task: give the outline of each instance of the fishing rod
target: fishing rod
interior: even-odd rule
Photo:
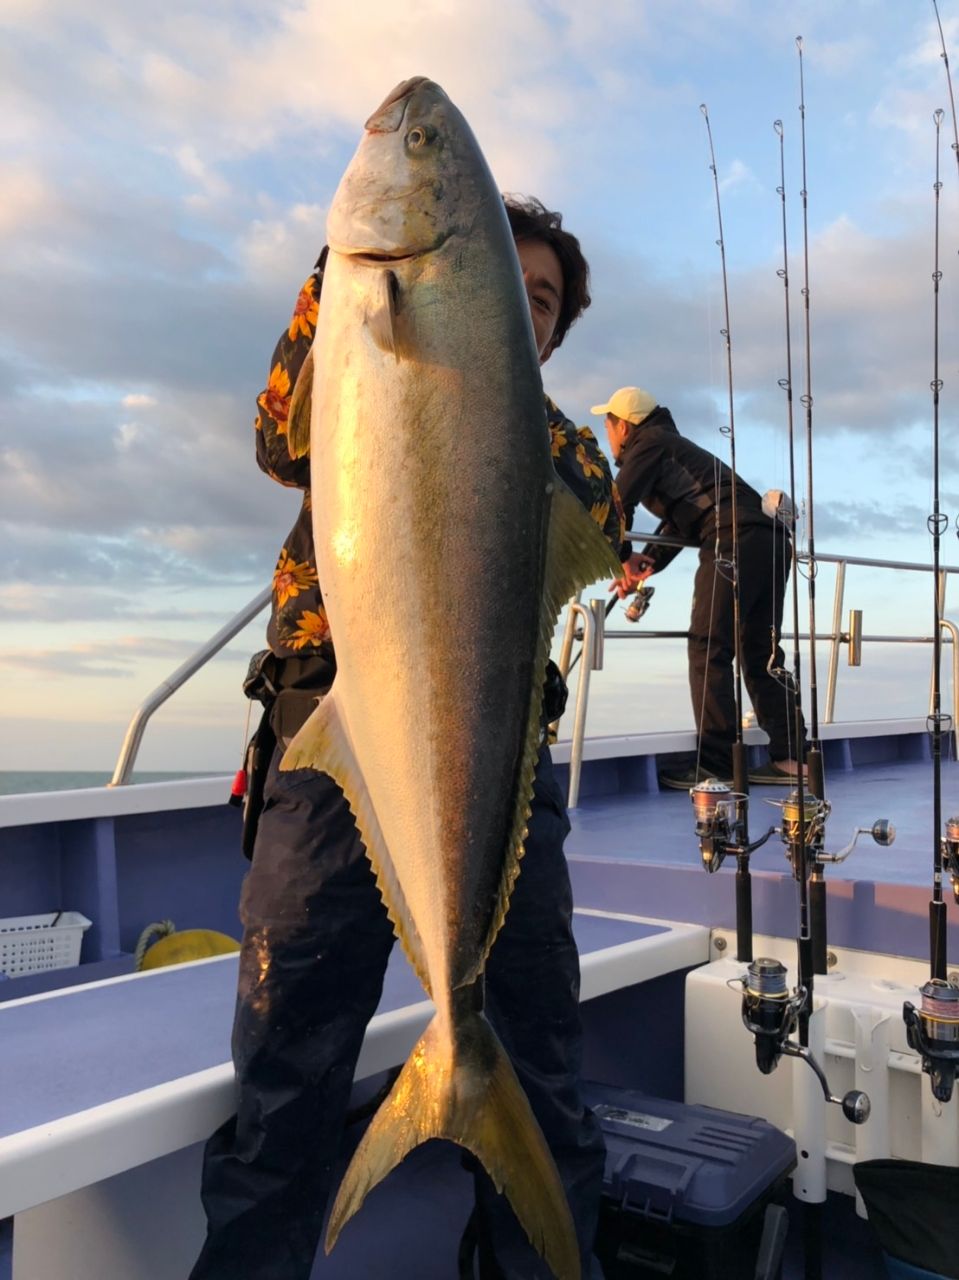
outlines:
[[[808,1016],[813,1007],[812,992],[813,974],[827,974],[827,907],[825,865],[843,862],[855,847],[859,834],[869,833],[880,846],[887,846],[895,840],[895,829],[883,818],[868,828],[857,828],[851,842],[837,853],[825,852],[825,825],[832,808],[825,798],[823,758],[820,740],[816,656],[817,633],[815,595],[818,567],[815,555],[815,522],[811,362],[811,316],[810,299],[806,122],[802,36],[795,37],[799,64],[803,238],[803,284],[805,364],[805,388],[799,400],[805,412],[808,554],[810,732],[807,746],[804,729],[799,649],[798,588],[799,571],[790,316],[783,121],[774,122],[780,153],[780,195],[782,215],[783,266],[777,273],[784,283],[787,374],[778,384],[786,391],[789,440],[790,510],[776,512],[790,528],[794,644],[793,671],[776,671],[793,700],[798,785],[783,804],[782,836],[800,889],[799,986],[809,988],[808,1011],[799,1020],[800,1038],[805,1044]]]
[[[796,785],[782,805],[781,835],[799,890],[799,930],[797,940],[797,986],[792,992],[788,987],[786,966],[776,958],[761,958],[750,965],[743,979],[742,1021],[754,1037],[757,1065],[764,1074],[772,1073],[783,1054],[801,1058],[814,1070],[826,1101],[839,1104],[848,1120],[861,1125],[871,1113],[868,1095],[855,1089],[838,1099],[831,1094],[826,1077],[810,1048],[810,1018],[814,1008],[814,960],[810,885],[815,869],[824,857],[844,858],[854,847],[860,831],[856,832],[850,845],[838,855],[824,854],[824,831],[829,809],[822,798],[806,791],[806,754],[801,687],[796,479],[785,174],[784,128],[781,119],[772,125],[778,139],[782,233],[782,267],[776,272],[784,286],[786,375],[778,384],[786,393],[789,462],[789,493],[786,501],[781,493],[773,517],[787,525],[791,540],[793,638],[792,669],[773,667],[779,640],[773,627],[770,673],[781,681],[792,704],[797,770]],[[807,1147],[807,1159],[797,1176],[803,1201],[805,1270],[806,1280],[819,1280],[822,1274],[822,1229],[821,1204],[825,1197],[825,1137],[822,1110],[817,1111],[809,1090],[799,1085],[795,1096],[797,1140]],[[806,405],[812,404],[807,380]],[[798,1031],[798,1044],[791,1038]]]
[[[700,107],[706,126],[710,155],[710,167],[714,187],[719,237],[717,241],[721,260],[725,328],[719,330],[725,345],[729,418],[727,431],[730,449],[731,493],[731,559],[724,561],[717,559],[717,567],[729,570],[733,594],[734,654],[735,737],[732,750],[734,791],[741,794],[748,794],[748,777],[742,731],[742,662],[740,589],[739,572],[739,534],[735,427],[731,332],[726,257],[718,176],[711,128],[707,106],[704,102]],[[717,510],[717,552],[719,549],[720,527],[719,512]]]
[[[943,603],[940,581],[940,541],[949,519],[940,511],[940,394],[943,384],[939,374],[939,294],[942,275],[939,264],[939,240],[941,124],[945,113],[940,109],[935,110],[936,147],[933,295],[933,377],[930,384],[933,398],[933,511],[926,519],[933,546],[934,626],[933,647],[933,704],[928,723],[932,739],[933,784],[933,892],[929,907],[931,979],[921,988],[921,1008],[917,1010],[911,1002],[904,1002],[903,1011],[909,1045],[922,1057],[923,1072],[929,1073],[933,1095],[941,1102],[949,1102],[959,1068],[959,989],[946,982],[947,958],[946,908],[942,890],[944,860],[952,872],[953,888],[959,900],[959,818],[949,818],[943,839],[941,780],[943,731],[951,728],[951,716],[941,714],[941,639]]]
[[[947,820],[947,826],[945,842],[945,860],[950,873],[955,900],[959,904],[959,818],[954,817]],[[933,4],[940,36],[941,54],[945,67],[953,130],[953,141],[951,145],[959,171],[959,127],[948,55],[937,3],[933,0]],[[941,586],[942,594],[938,601],[939,612],[944,611],[944,580]],[[938,318],[936,318],[936,341],[938,347]],[[959,533],[959,516],[956,517],[957,531]],[[938,399],[933,410],[938,412]],[[937,268],[938,266],[938,241],[937,243]]]
[[[940,37],[941,51],[940,57],[944,60],[953,127],[953,138],[952,148],[959,170],[959,124],[957,124],[957,115],[948,55],[941,21],[938,8],[937,0],[932,0]]]
[[[954,817],[947,820],[945,843],[945,860],[950,873],[955,900],[959,904],[959,818]],[[951,145],[959,170],[959,127],[947,50],[936,0],[933,1],[941,43],[941,56],[945,66],[953,129],[953,141]],[[940,612],[944,609],[944,599],[941,595],[937,604]],[[935,323],[936,342],[938,347],[938,317]],[[938,412],[938,399],[934,405],[934,412]],[[956,522],[959,532],[959,515]],[[938,266],[938,242],[937,244],[937,268]],[[938,825],[935,834],[938,836]],[[942,588],[944,596],[944,582]]]
[[[717,502],[716,525],[716,570],[729,572],[733,601],[735,733],[732,749],[733,789],[713,777],[697,784],[690,791],[703,866],[709,872],[717,872],[729,852],[737,859],[736,893],[737,960],[749,963],[753,958],[752,893],[749,857],[774,834],[772,827],[757,841],[750,843],[748,817],[748,772],[742,730],[742,650],[739,566],[739,530],[731,330],[726,259],[720,194],[712,131],[707,107],[704,102],[700,107],[706,126],[716,206],[723,287],[724,327],[720,332],[725,344],[729,414],[729,423],[725,430],[730,442],[731,502],[731,558],[720,558],[721,521]]]
[[[803,38],[796,36],[799,70],[800,98],[799,106],[801,151],[803,234],[803,255],[804,269],[802,290],[804,319],[805,357],[805,390],[801,400],[805,413],[807,478],[807,533],[808,537],[807,580],[809,619],[810,736],[805,755],[809,788],[811,796],[825,803],[823,759],[819,731],[818,683],[816,657],[816,579],[818,568],[815,556],[815,509],[813,485],[813,401],[811,379],[811,335],[806,134],[806,111],[804,83]],[[814,859],[810,883],[810,906],[811,960],[813,972],[823,974],[827,973],[826,922],[827,907],[826,888],[821,858]]]
[[[800,810],[803,806],[803,786],[805,775],[806,749],[801,697],[801,656],[800,652],[798,534],[792,368],[792,358],[785,175],[784,129],[782,121],[777,119],[773,125],[779,143],[780,183],[777,189],[781,204],[783,266],[776,273],[783,282],[785,317],[785,342],[786,376],[778,381],[786,395],[789,474],[789,488],[788,503],[780,502],[777,515],[789,529],[792,581],[793,645],[792,670],[777,671],[792,702],[795,745],[794,750],[798,768],[797,789]],[[805,826],[800,831],[799,854],[801,863],[805,861]],[[773,654],[776,648],[775,627],[773,633]]]
[[[767,512],[787,526],[791,535],[793,635],[793,670],[773,667],[779,642],[774,625],[770,674],[781,679],[792,702],[797,770],[796,785],[782,804],[781,826],[770,829],[781,836],[799,890],[798,974],[796,988],[789,989],[786,966],[778,959],[766,957],[751,960],[740,981],[742,989],[742,1022],[754,1039],[757,1066],[764,1075],[772,1072],[784,1055],[803,1059],[813,1072],[826,1102],[839,1105],[848,1120],[862,1125],[871,1113],[869,1097],[855,1088],[840,1098],[832,1095],[825,1074],[810,1045],[810,1021],[814,1008],[815,963],[814,959],[815,909],[811,890],[815,874],[826,861],[841,862],[852,852],[860,834],[868,832],[879,845],[893,842],[895,831],[885,819],[855,831],[850,843],[836,854],[825,852],[825,823],[831,809],[822,796],[821,752],[816,773],[819,795],[807,784],[806,767],[812,776],[817,765],[809,766],[805,742],[801,687],[795,439],[792,388],[792,346],[789,312],[789,286],[783,125],[778,119],[774,124],[780,147],[780,194],[782,212],[783,266],[777,273],[783,282],[786,320],[787,370],[779,385],[786,391],[789,434],[789,499],[780,494]],[[821,1204],[826,1194],[825,1157],[825,1120],[816,1087],[794,1080],[797,1138],[801,1131],[806,1151],[796,1194],[804,1201],[806,1280],[818,1280],[822,1273],[822,1233]],[[801,400],[807,412],[807,441],[810,437],[812,404],[808,354],[810,346],[808,310],[808,231],[805,240],[805,272],[807,372],[806,391]],[[825,958],[825,912],[822,898],[819,928]],[[715,808],[730,805],[731,797],[711,796]],[[804,148],[802,198],[806,201]],[[814,605],[810,641],[815,644]],[[814,541],[811,550],[813,576],[815,571]],[[811,474],[811,446],[808,465]]]
[[[802,707],[799,608],[795,446],[792,389],[792,357],[789,295],[788,254],[783,123],[778,119],[773,126],[779,141],[780,184],[777,190],[781,200],[783,267],[777,272],[784,284],[786,360],[786,377],[779,382],[786,392],[790,491],[788,519],[791,537],[793,634],[793,669],[785,673],[786,685],[792,696],[797,769],[796,788],[783,807],[783,827],[790,837],[787,843],[794,875],[799,887],[798,988],[806,994],[798,1010],[801,1045],[808,1046],[808,1018],[813,1006],[814,971],[809,886],[811,868],[809,860],[824,832],[825,815],[806,802],[805,785],[806,748]],[[811,404],[808,379],[806,401]],[[809,342],[807,305],[807,354]],[[809,641],[814,644],[812,628]]]

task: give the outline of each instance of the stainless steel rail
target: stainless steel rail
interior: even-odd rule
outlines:
[[[830,646],[825,707],[823,723],[834,723],[840,646],[851,638],[842,629],[842,614],[847,566],[890,569],[914,572],[933,572],[933,565],[920,563],[817,553],[816,562],[834,564],[837,568],[831,632],[817,635],[818,640],[829,641]],[[948,574],[959,573],[959,566],[940,566],[939,585],[939,609],[944,640],[952,643],[953,705],[953,729],[956,753],[959,758],[959,626],[941,616],[944,609]],[[605,639],[686,639],[688,632],[668,630],[655,631],[637,630],[605,630]],[[859,639],[864,643],[933,644],[933,636],[891,635],[862,635]],[[571,743],[570,768],[571,792],[570,807],[574,807],[572,780],[575,775],[577,796],[582,763],[582,740],[575,735]],[[560,664],[564,677],[569,668],[573,640],[576,635],[574,614],[571,609],[564,638]],[[652,535],[631,530],[626,536],[631,541],[686,547],[694,544],[663,535]],[[799,555],[800,563],[809,564],[809,556]],[[787,641],[794,639],[790,633],[783,633],[782,640]],[[800,633],[800,639],[809,640],[808,634]],[[932,695],[930,691],[930,715],[932,710]],[[580,711],[577,697],[577,716]]]
[[[568,794],[567,802],[570,809],[577,807],[580,784],[590,677],[591,670],[601,670],[603,664],[604,616],[604,604],[602,600],[592,600],[586,607],[575,598],[569,602],[566,630],[559,665],[563,680],[567,678],[570,668],[570,658],[577,617],[582,619],[583,660],[580,665],[570,756]]]
[[[686,639],[686,631],[604,630],[602,601],[594,600],[584,607],[577,598],[571,602],[558,665],[565,679],[570,669],[574,639],[581,638],[584,649],[576,699],[570,761],[570,808],[577,804],[588,703],[590,671],[602,668],[602,639]],[[129,782],[147,724],[155,711],[265,608],[271,599],[271,589],[266,587],[205,644],[199,648],[146,698],[130,720],[110,785],[119,786]],[[839,660],[839,646],[850,638],[840,629],[847,565],[919,572],[933,572],[930,564],[824,554],[817,554],[817,562],[837,565],[831,633],[816,637],[830,643],[824,723],[833,723]],[[944,639],[952,642],[953,699],[954,705],[953,726],[959,755],[959,626],[943,618]],[[863,635],[862,642],[883,643],[932,644],[932,636],[882,635]],[[685,547],[693,544],[668,536],[629,531],[627,538],[648,543]],[[948,575],[959,572],[959,566],[940,566],[940,613],[944,605]],[[577,632],[577,619],[581,620],[582,632]],[[808,556],[799,556],[800,561],[808,564]],[[783,640],[793,639],[786,632]]]
[[[205,644],[198,649],[147,697],[133,715],[127,730],[110,785],[119,786],[129,782],[146,726],[155,711],[261,612],[270,601],[272,589],[268,587],[263,590]]]

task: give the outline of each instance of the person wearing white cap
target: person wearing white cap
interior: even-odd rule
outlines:
[[[619,469],[616,479],[629,529],[639,504],[659,518],[657,533],[672,536],[700,548],[688,641],[689,679],[699,743],[697,761],[688,768],[661,771],[660,784],[684,790],[713,775],[728,780],[732,774],[732,746],[737,733],[733,674],[734,644],[733,585],[721,562],[731,557],[732,472],[718,458],[680,434],[668,409],[641,387],[623,387],[590,412],[604,417],[610,447]],[[770,674],[770,667],[784,669],[784,656],[779,644],[789,556],[789,533],[764,512],[760,495],[736,475],[742,675],[760,725],[770,737],[769,763],[748,770],[751,782],[787,785],[795,778],[794,704],[787,685]],[[611,586],[622,598],[672,561],[683,547],[650,544],[637,553],[627,541],[620,552],[627,576]]]

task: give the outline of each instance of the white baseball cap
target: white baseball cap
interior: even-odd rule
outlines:
[[[638,387],[625,387],[616,391],[606,404],[592,406],[591,414],[603,416],[610,414],[636,425],[642,422],[657,406],[658,402],[646,391]]]

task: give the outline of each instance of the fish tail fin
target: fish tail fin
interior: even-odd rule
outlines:
[[[565,1193],[554,1163],[525,1094],[495,1033],[479,1012],[459,1017],[455,1041],[440,1029],[439,1018],[434,1018],[412,1051],[388,1098],[380,1106],[356,1151],[340,1186],[327,1228],[325,1251],[331,1251],[343,1226],[361,1206],[367,1194],[414,1148],[431,1138],[450,1139],[472,1152],[484,1167],[499,1192],[504,1193],[534,1248],[541,1254],[559,1280],[579,1280],[581,1274],[579,1250]]]

